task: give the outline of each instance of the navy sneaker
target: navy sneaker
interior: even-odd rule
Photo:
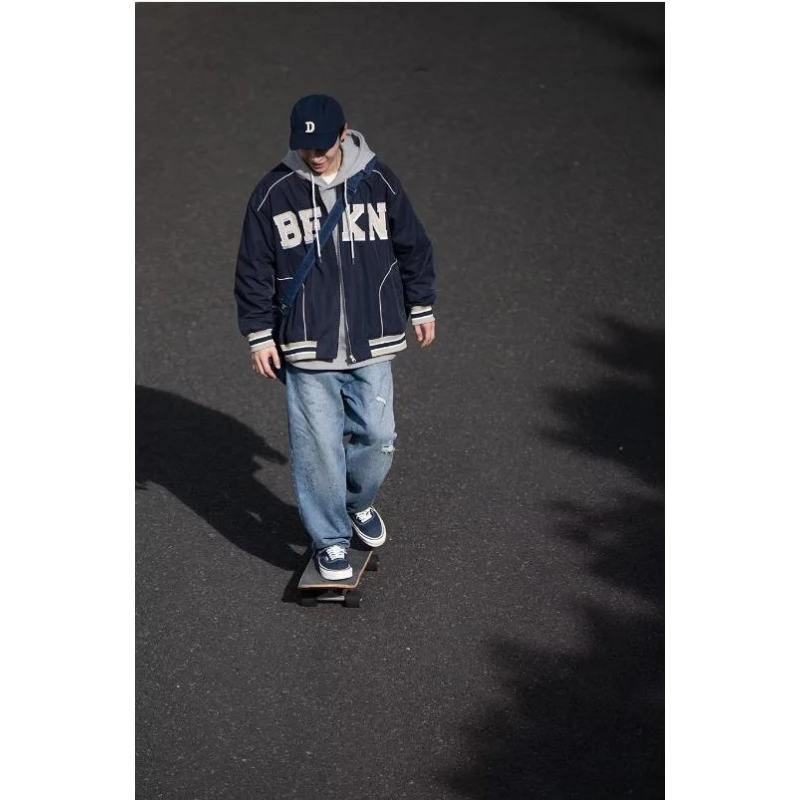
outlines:
[[[327,580],[340,580],[352,577],[353,573],[352,568],[347,559],[347,550],[343,547],[339,545],[333,545],[315,554],[318,570],[323,578]]]
[[[377,547],[383,544],[386,540],[386,528],[382,519],[374,507],[369,507],[363,511],[349,514],[355,533],[359,536],[361,540],[371,547]]]

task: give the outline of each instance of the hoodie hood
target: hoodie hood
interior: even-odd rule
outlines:
[[[364,168],[375,154],[368,145],[363,134],[354,130],[349,130],[342,147],[343,153],[342,163],[333,181],[329,184],[316,175],[295,150],[289,150],[283,159],[283,163],[293,170],[297,175],[324,190],[333,188],[344,183],[348,179]]]

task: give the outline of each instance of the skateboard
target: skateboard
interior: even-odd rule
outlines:
[[[373,550],[364,550],[353,547],[348,552],[348,558],[353,570],[352,577],[340,580],[325,580],[320,574],[312,556],[298,582],[300,593],[299,605],[306,607],[314,607],[320,602],[340,602],[349,608],[357,608],[361,606],[362,594],[358,587],[365,571],[377,571],[379,564],[379,554]]]

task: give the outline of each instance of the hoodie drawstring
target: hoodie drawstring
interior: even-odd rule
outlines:
[[[318,259],[321,259],[321,251],[319,241],[319,222],[315,197],[315,183],[313,175],[311,177],[312,195],[313,217],[314,236],[316,243],[316,247]]]
[[[355,264],[354,240],[350,218],[348,210],[347,196],[347,178],[345,178],[344,187],[344,215],[347,219],[348,236],[350,241],[351,259],[352,264]]]

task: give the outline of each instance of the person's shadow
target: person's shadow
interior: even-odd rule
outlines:
[[[308,546],[308,539],[295,507],[285,503],[269,491],[256,477],[260,458],[272,463],[286,464],[286,457],[269,446],[264,439],[245,425],[229,416],[174,394],[142,386],[136,386],[136,488],[144,490],[149,482],[162,486],[238,547],[255,556],[288,571],[298,571],[306,557],[295,551],[290,545]]]

